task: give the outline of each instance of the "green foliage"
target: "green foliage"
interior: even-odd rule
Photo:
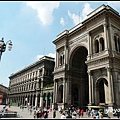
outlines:
[[[18,106],[18,102],[13,102],[12,101],[11,106]]]
[[[45,86],[43,87],[46,88],[53,87],[54,85],[54,83],[50,83],[52,84],[48,84]]]

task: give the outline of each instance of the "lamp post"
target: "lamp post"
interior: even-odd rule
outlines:
[[[1,57],[3,52],[5,52],[7,44],[9,43],[8,49],[10,52],[12,48],[12,44],[13,45],[11,40],[8,40],[5,44],[4,40],[4,36],[1,41],[0,39],[0,60],[1,62]]]

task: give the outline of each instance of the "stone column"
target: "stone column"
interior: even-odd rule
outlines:
[[[64,109],[65,107],[65,105],[66,101],[65,103],[66,91],[66,80],[67,79],[63,78],[63,104],[62,108]]]
[[[65,79],[63,77],[63,100],[62,109],[64,109],[65,97]]]
[[[40,99],[40,107],[43,107],[43,78],[41,78],[41,86]]]
[[[89,84],[89,105],[93,104],[92,103],[92,84],[91,77],[91,73],[90,72],[92,71],[88,71]]]
[[[94,90],[94,99],[95,97],[94,102],[96,106],[97,103],[97,87],[95,83]]]
[[[34,93],[32,96],[32,106],[35,104],[33,103],[34,101]]]
[[[56,93],[56,83],[54,78],[54,90],[53,99],[53,103],[55,103],[56,99],[55,101]]]
[[[109,24],[108,22],[109,26],[108,27],[108,38],[109,42],[108,40],[109,46],[110,51],[116,51],[115,48],[114,35],[113,37],[111,33],[113,33],[112,26],[111,25],[111,21],[109,17],[108,20]]]
[[[52,92],[50,95],[51,100],[50,98],[50,108],[52,108]]]
[[[108,82],[109,94],[108,92],[109,96],[109,104],[112,105],[113,105],[113,97],[114,99],[113,94],[113,85],[111,77],[111,68],[107,67],[107,72]]]
[[[58,50],[56,50],[56,62],[55,66],[56,64],[55,68],[59,67],[58,66],[58,60],[59,60],[58,56],[59,58],[58,54]]]
[[[68,84],[68,80],[66,78],[66,80],[65,87],[66,85],[65,92],[65,103],[68,103],[69,99],[68,97],[69,93],[68,87],[69,88]]]
[[[104,38],[105,46],[105,50],[109,49],[108,48],[107,43],[108,40],[107,39],[107,24],[106,23],[102,26],[104,26]]]
[[[66,85],[66,101],[65,102],[69,104],[68,101],[70,101],[69,96],[70,95],[69,92],[70,87],[69,84],[69,80],[67,78]]]
[[[66,90],[64,89],[66,89],[65,82],[65,78],[63,78],[63,103],[65,103],[65,94]]]
[[[93,74],[91,72],[91,80],[92,92],[91,90],[92,94],[92,104],[95,103],[94,96],[94,85]]]
[[[91,59],[90,58],[91,50],[91,40],[88,32],[87,34],[88,46],[88,53],[87,60]]]
[[[36,91],[35,95],[36,93],[35,104],[35,108],[38,104],[38,96],[39,84],[39,79],[37,79],[36,84],[36,89],[35,93]]]
[[[35,108],[38,104],[38,93],[36,91],[35,103]]]
[[[29,102],[28,100],[29,104],[30,106],[31,100],[31,94],[29,94]]]
[[[48,102],[47,93],[46,96],[46,108],[48,106]]]
[[[55,83],[55,89],[56,87],[55,92],[55,102],[56,104],[58,100],[57,99],[57,92],[58,94],[57,87],[57,80]]]
[[[22,95],[22,104],[24,104],[24,97]]]

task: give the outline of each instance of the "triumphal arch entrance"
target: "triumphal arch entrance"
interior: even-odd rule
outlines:
[[[119,13],[109,6],[103,5],[92,12],[88,14],[86,19],[82,22],[75,26],[70,30],[66,30],[59,34],[53,42],[56,46],[56,61],[54,70],[53,75],[54,73],[54,89],[53,108],[63,107],[62,108],[68,107],[72,105],[77,106],[81,108],[88,105],[105,105],[111,107],[117,106],[118,108],[120,105],[120,100],[119,102],[120,96],[119,94],[120,90],[120,34],[120,23],[119,25],[120,18]]]

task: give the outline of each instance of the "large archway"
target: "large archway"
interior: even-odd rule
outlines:
[[[63,103],[63,85],[60,85],[58,91],[58,103]]]
[[[87,66],[85,62],[87,59],[88,52],[86,48],[82,46],[77,48],[76,48],[72,54],[71,56],[70,63],[70,68],[71,84],[71,89],[72,87],[71,91],[72,95],[71,93],[72,99],[71,97],[72,103],[74,106],[85,107],[89,102],[89,86],[88,79]]]
[[[98,79],[96,83],[96,89],[97,87],[96,91],[97,89],[96,93],[98,94],[96,94],[98,103],[101,104],[106,104],[105,98],[106,96],[105,95],[107,92],[108,86],[108,82],[105,78],[102,78]]]

